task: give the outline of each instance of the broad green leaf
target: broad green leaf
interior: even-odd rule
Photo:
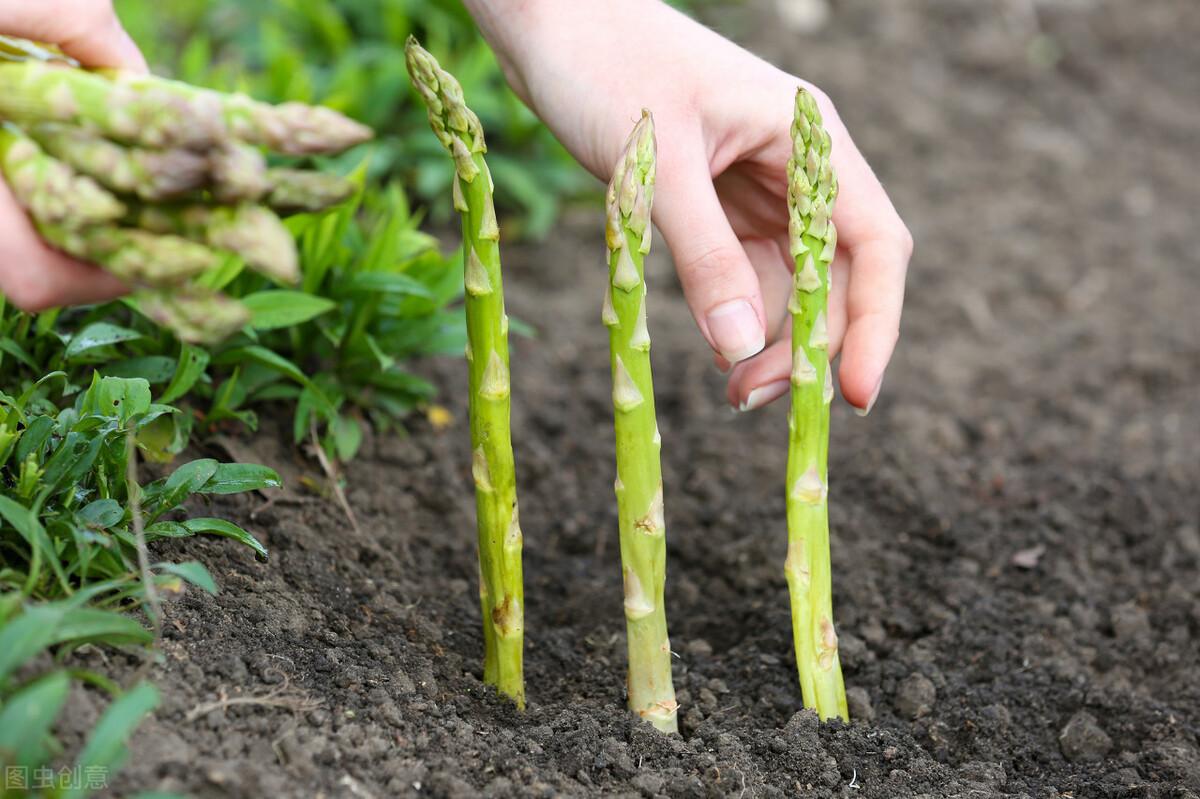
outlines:
[[[248,295],[242,299],[243,304],[251,310],[251,327],[257,330],[269,330],[299,325],[334,309],[336,305],[332,300],[300,291],[286,290],[269,290]]]
[[[97,723],[76,763],[84,769],[92,768],[107,769],[110,774],[116,771],[124,762],[128,754],[126,742],[143,718],[159,704],[159,693],[151,683],[142,682],[112,703]],[[63,795],[64,799],[83,799],[90,791],[83,785],[76,785],[68,788]]]
[[[231,494],[270,488],[282,488],[282,482],[276,471],[268,467],[256,464],[234,463],[224,463],[219,465],[208,481],[196,492],[207,494]]]
[[[127,359],[107,364],[101,368],[104,375],[125,378],[142,378],[153,384],[163,383],[170,380],[176,369],[176,361],[172,357],[157,355],[151,355]]]
[[[255,537],[241,528],[223,519],[202,517],[188,520],[182,523],[185,528],[191,532],[198,534],[203,533],[217,535],[235,540],[253,549],[261,559],[268,558],[268,551]]]
[[[74,335],[67,346],[64,355],[67,360],[76,360],[85,354],[104,347],[123,342],[142,338],[142,334],[136,331],[106,322],[97,322],[86,327]]]
[[[124,517],[124,509],[115,499],[101,499],[92,502],[76,511],[76,518],[86,526],[96,529],[104,529],[116,524]]]
[[[32,453],[36,453],[39,458],[43,449],[52,434],[56,421],[51,416],[39,416],[29,421],[16,445],[14,452],[14,460],[18,463],[22,462]]]
[[[82,412],[115,417],[123,424],[134,417],[147,412],[151,405],[151,393],[149,384],[145,379],[135,378],[101,377],[92,384],[83,398]]]
[[[218,591],[216,584],[206,567],[201,563],[193,561],[178,563],[159,563],[154,567],[160,571],[174,574],[180,577],[210,594],[215,595]]]

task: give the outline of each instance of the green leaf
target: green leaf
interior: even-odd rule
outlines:
[[[425,285],[406,275],[379,271],[358,273],[333,288],[340,295],[367,294],[372,295],[385,294],[415,296],[433,300],[433,295]]]
[[[155,565],[159,571],[174,574],[212,595],[218,594],[218,590],[214,580],[205,566],[195,560],[181,563],[160,563]]]
[[[170,383],[160,398],[160,403],[171,404],[189,392],[204,372],[210,360],[210,354],[205,350],[194,345],[183,343],[181,349],[174,374]]]
[[[106,322],[98,322],[87,326],[72,337],[65,350],[64,357],[68,360],[75,360],[85,354],[104,347],[123,342],[143,338],[142,334],[136,331]]]
[[[83,524],[94,529],[105,529],[119,523],[124,516],[124,509],[115,499],[100,499],[90,503],[76,512],[76,518]]]
[[[91,641],[103,642],[112,645],[147,643],[153,642],[153,634],[132,618],[116,613],[89,607],[82,607],[69,610],[64,614],[55,631],[52,643],[81,643]]]
[[[142,682],[111,704],[97,723],[77,761],[77,765],[85,770],[89,768],[107,769],[109,774],[115,772],[124,762],[128,754],[126,741],[145,716],[159,704],[159,693],[151,683]],[[64,799],[83,799],[90,791],[83,785],[69,786],[63,795]]]
[[[253,549],[261,559],[268,558],[268,550],[258,539],[238,526],[222,519],[201,517],[187,520],[181,524],[190,532],[196,534],[211,534],[229,538],[239,542]]]
[[[0,338],[0,350],[11,355],[23,364],[36,373],[42,371],[41,368],[23,348],[9,337]]]
[[[231,494],[270,488],[282,488],[282,482],[276,471],[268,467],[256,464],[234,463],[219,464],[212,477],[196,492],[207,494]]]
[[[0,683],[17,668],[35,656],[54,642],[55,630],[62,617],[62,607],[50,605],[32,607],[0,629]]]
[[[107,364],[101,367],[104,374],[108,376],[127,378],[142,378],[153,384],[163,383],[170,380],[176,369],[176,360],[167,356],[151,355],[127,359]]]
[[[342,414],[337,417],[332,426],[332,432],[336,451],[338,459],[344,462],[354,459],[363,440],[363,431],[358,419]]]
[[[300,291],[286,290],[267,290],[248,295],[241,300],[251,311],[251,327],[257,330],[269,330],[294,326],[306,322],[335,308],[336,304],[332,300]]]
[[[27,685],[15,694],[7,698],[0,708],[0,765],[32,767],[38,765],[46,759],[45,740],[69,693],[70,681],[66,672],[56,671]]]
[[[0,517],[13,526],[35,553],[30,553],[34,558],[40,552],[40,558],[48,563],[65,590],[70,591],[58,554],[54,546],[37,516],[32,510],[6,496],[0,495]],[[40,576],[31,572],[29,576],[30,580],[35,580]],[[2,662],[4,649],[0,646],[0,662]],[[4,676],[3,668],[0,668],[0,679]]]
[[[95,380],[84,396],[82,409],[84,413],[92,413],[102,416],[115,417],[123,424],[136,416],[146,413],[151,407],[151,394],[149,383],[144,379],[138,378],[101,377]]]

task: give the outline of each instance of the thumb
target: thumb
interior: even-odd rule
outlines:
[[[89,67],[107,67],[140,71],[147,71],[146,61],[136,45],[120,23],[110,0],[41,0],[35,3],[24,0],[0,0],[0,33],[57,45],[67,54]]]
[[[765,345],[765,317],[758,276],[733,230],[716,194],[706,158],[699,152],[672,155],[665,153],[658,170],[655,205],[655,221],[671,250],[686,300],[701,331],[715,352],[731,363],[737,363],[758,353]]]

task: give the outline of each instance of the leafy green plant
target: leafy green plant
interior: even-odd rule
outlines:
[[[0,776],[0,796],[83,797],[104,786],[126,756],[124,740],[158,701],[154,686],[142,682],[125,691],[102,675],[70,666],[67,657],[80,645],[145,646],[152,643],[155,635],[128,612],[148,600],[148,583],[157,591],[180,591],[186,583],[215,594],[216,584],[199,562],[147,562],[143,543],[206,534],[232,538],[265,558],[267,550],[251,534],[224,519],[186,516],[182,505],[193,496],[211,496],[279,486],[279,477],[267,467],[201,459],[182,464],[165,476],[141,487],[131,479],[130,453],[155,451],[154,425],[181,412],[175,407],[154,401],[146,379],[94,375],[69,405],[61,400],[68,374],[59,370],[27,383],[18,396],[0,393]],[[73,683],[84,683],[110,694],[113,699],[73,764],[56,770],[47,765],[63,754],[51,731]]]
[[[198,424],[202,432],[232,421],[255,427],[258,407],[280,401],[294,408],[296,440],[306,437],[315,423],[329,454],[345,461],[355,454],[366,418],[382,429],[395,425],[411,408],[433,396],[433,386],[405,370],[406,359],[420,355],[462,353],[466,338],[461,310],[453,307],[462,294],[462,257],[444,258],[434,238],[418,230],[420,217],[413,214],[398,184],[382,190],[361,190],[352,200],[327,213],[297,215],[286,222],[297,237],[304,277],[297,289],[279,289],[232,258],[224,268],[203,278],[208,287],[240,299],[251,311],[250,323],[239,334],[209,348],[181,343],[138,312],[135,300],[30,316],[11,307],[0,307],[0,384],[24,392],[45,374],[60,373],[61,397],[72,402],[95,369],[107,376],[144,379],[166,402],[183,404],[188,412],[159,416],[140,433],[148,456],[164,461],[182,450]]]
[[[326,104],[372,126],[382,137],[371,149],[371,178],[396,176],[445,223],[454,213],[447,199],[453,173],[434,141],[423,135],[424,110],[408,86],[403,43],[413,33],[437,52],[450,54],[445,63],[463,82],[465,93],[478,99],[477,112],[499,146],[489,158],[500,190],[497,199],[503,210],[513,212],[513,225],[536,238],[550,231],[564,199],[596,191],[596,185],[506,86],[495,59],[462,4],[453,0],[274,0],[252,3],[229,0],[179,0],[166,4],[143,0],[116,0],[117,11],[154,66],[185,81],[224,90],[242,90],[268,101],[293,100]],[[361,156],[354,150],[339,161],[348,165]]]

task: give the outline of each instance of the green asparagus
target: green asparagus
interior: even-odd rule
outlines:
[[[272,106],[239,94],[224,94],[157,77],[108,70],[100,72],[58,68],[36,60],[0,61],[0,84],[6,88],[0,95],[0,117],[16,123],[60,122],[90,129],[119,142],[153,148],[185,147],[204,151],[231,140],[266,146],[280,153],[299,155],[338,151],[371,138],[369,129],[329,109],[294,103]]]
[[[215,249],[233,252],[241,256],[249,267],[278,282],[295,285],[300,279],[298,257],[294,238],[280,219],[270,209],[248,203],[231,206],[186,205],[174,206],[146,206],[136,211],[132,220],[137,227],[159,234],[175,234],[207,245]]]
[[[116,192],[134,195],[145,201],[169,200],[202,188],[208,180],[209,164],[203,155],[187,149],[154,150],[120,145],[88,131],[59,124],[32,125],[28,132],[51,155]]]
[[[211,344],[227,337],[250,321],[250,313],[242,304],[223,295],[193,287],[165,291],[148,289],[136,292],[134,298],[142,313],[159,324],[172,330],[179,339],[186,342],[200,344]]]
[[[164,288],[181,286],[191,279],[220,264],[220,254],[205,246],[173,235],[158,235],[142,230],[105,226],[98,226],[76,229],[44,223],[38,225],[38,232],[48,243],[76,258],[96,264],[131,285]]]
[[[476,115],[466,106],[459,83],[410,36],[405,50],[411,79],[428,108],[430,125],[457,165],[453,185],[454,204],[463,221],[469,374],[469,405],[476,498],[485,651],[484,680],[524,707],[522,534],[519,526],[510,425],[510,382],[508,348],[508,318],[505,313],[492,180],[483,155],[486,149],[482,128]]]
[[[785,569],[791,600],[795,651],[804,706],[815,709],[821,719],[849,717],[833,622],[827,498],[827,470],[829,431],[829,406],[834,394],[828,350],[827,303],[831,264],[836,247],[836,231],[831,217],[838,189],[830,158],[831,142],[813,96],[802,88],[797,92],[793,128],[793,152],[787,166],[790,249],[795,262],[794,285],[789,305],[792,321],[791,413],[789,419],[789,453],[787,475],[788,552]]]
[[[125,207],[118,199],[90,178],[78,174],[67,165],[47,154],[30,138],[14,126],[0,122],[0,171],[19,202],[38,223],[68,227],[77,227],[114,221],[125,213]]]
[[[609,277],[602,310],[602,321],[609,328],[617,470],[616,488],[628,642],[628,696],[630,708],[663,732],[677,732],[677,704],[672,680],[671,657],[664,604],[666,553],[663,488],[660,459],[661,441],[656,420],[647,319],[644,257],[651,247],[651,213],[656,167],[656,145],[653,121],[649,111],[645,111],[631,134],[608,187],[606,237],[609,253]]]
[[[317,212],[343,202],[355,193],[355,185],[350,181],[334,174],[286,168],[274,168],[267,171],[268,192],[265,199],[266,204],[280,213],[305,212]]]
[[[271,188],[268,181],[266,160],[259,148],[240,142],[229,142],[212,150],[209,156],[210,184],[214,198],[221,203],[233,203],[258,200]]]

